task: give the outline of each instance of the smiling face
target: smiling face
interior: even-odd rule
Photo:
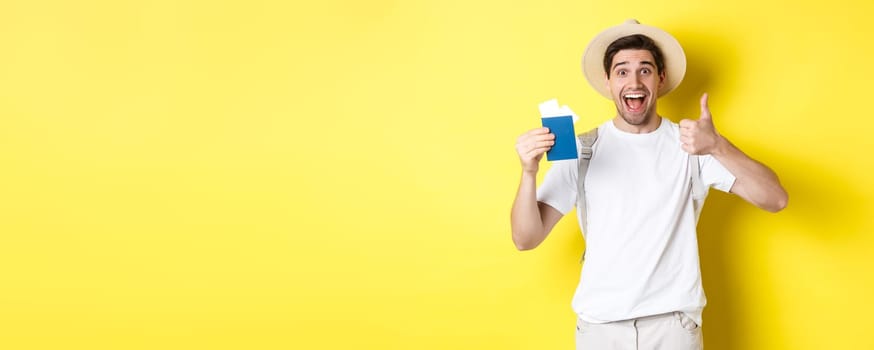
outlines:
[[[618,115],[631,129],[649,129],[653,126],[657,127],[660,122],[656,110],[656,103],[659,89],[664,85],[665,75],[663,71],[659,71],[652,54],[649,50],[633,49],[627,49],[618,51],[613,57],[609,73],[606,77],[606,83],[617,109]]]

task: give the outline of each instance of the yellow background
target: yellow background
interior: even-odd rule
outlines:
[[[583,79],[578,62],[587,42],[601,30],[632,17],[672,32],[686,48],[690,66],[683,86],[660,101],[660,112],[674,120],[698,116],[697,97],[709,91],[716,125],[734,143],[778,172],[791,197],[788,209],[773,216],[729,195],[711,193],[700,226],[702,264],[709,301],[704,324],[707,349],[871,349],[874,284],[872,201],[874,197],[871,85],[874,80],[871,8],[866,1],[797,2],[605,1],[162,1],[7,1],[0,2],[0,349],[572,349],[575,317],[570,308],[583,243],[572,215],[565,218],[542,246],[531,252],[516,252],[509,237],[509,212],[520,170],[513,146],[517,135],[540,124],[536,104],[554,96],[580,113],[579,132],[611,118],[613,105],[595,93]]]

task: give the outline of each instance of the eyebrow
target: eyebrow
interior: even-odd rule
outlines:
[[[612,69],[616,69],[618,66],[628,64],[631,62],[627,61],[622,61],[624,62],[619,62],[613,65]],[[653,63],[649,61],[643,61],[642,60],[641,65],[648,65],[652,67],[655,67],[654,63]]]

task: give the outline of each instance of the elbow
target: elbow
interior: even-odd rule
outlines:
[[[780,195],[777,195],[774,201],[765,209],[772,213],[776,213],[786,208],[788,204],[788,195],[785,191],[781,191]]]
[[[518,251],[524,251],[531,250],[537,247],[538,243],[526,238],[530,236],[527,236],[513,231],[512,239],[513,237],[513,242],[515,246]]]
[[[529,243],[525,243],[517,241],[514,241],[516,247],[518,251],[524,251],[531,250],[537,247],[535,245]]]

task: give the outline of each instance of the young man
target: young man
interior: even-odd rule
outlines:
[[[583,56],[583,69],[589,83],[600,93],[614,102],[617,112],[615,117],[599,126],[584,184],[587,219],[580,224],[587,246],[581,277],[572,304],[577,316],[577,349],[702,349],[701,314],[706,301],[701,284],[696,229],[699,212],[696,207],[704,198],[693,198],[692,177],[697,176],[704,185],[733,193],[763,209],[776,213],[786,206],[788,198],[775,173],[764,165],[748,157],[715,130],[705,94],[700,99],[701,114],[698,120],[683,120],[678,125],[657,114],[657,99],[678,86],[685,74],[686,60],[680,44],[665,31],[630,20],[623,24],[606,30],[593,39]],[[560,218],[572,209],[577,199],[578,160],[555,162],[547,173],[540,188],[536,188],[536,176],[542,156],[553,144],[554,136],[545,127],[528,131],[519,137],[516,147],[522,166],[522,176],[511,214],[512,238],[519,250],[533,249],[543,241]],[[692,162],[698,163],[698,171],[693,171]]]

